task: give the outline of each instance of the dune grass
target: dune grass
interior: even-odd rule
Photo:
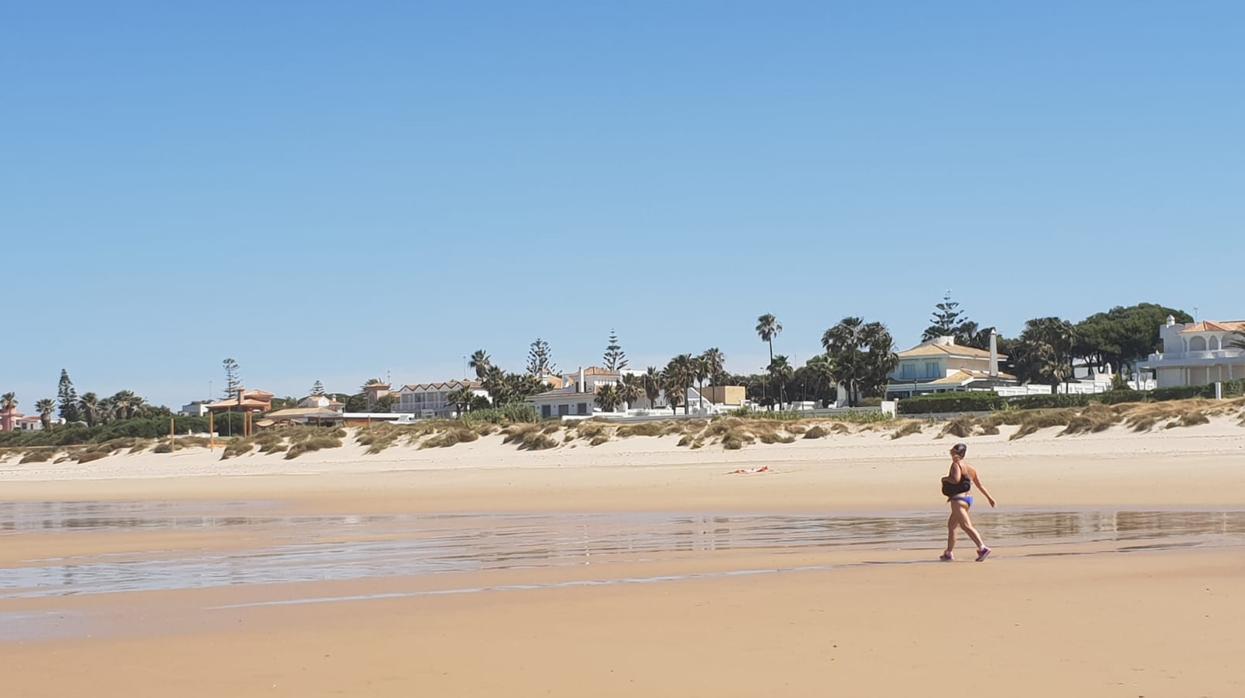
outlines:
[[[841,420],[836,417],[795,420],[785,414],[753,413],[704,419],[670,419],[625,423],[594,419],[572,422],[559,421],[495,423],[491,421],[451,420],[427,420],[412,424],[381,423],[351,432],[353,439],[371,455],[401,444],[423,449],[446,448],[494,436],[522,451],[600,446],[615,440],[672,437],[678,448],[699,449],[709,445],[732,451],[754,444],[791,444],[798,439],[813,440],[880,432],[893,440],[933,432],[936,439],[951,437],[959,439],[1000,434],[1003,427],[1014,427],[1008,438],[1014,441],[1052,428],[1059,437],[1101,433],[1117,426],[1136,432],[1172,429],[1206,424],[1216,417],[1230,416],[1245,428],[1245,397],[1230,401],[1198,399],[1148,403],[1090,404],[1086,406],[1025,410],[1003,410],[981,417],[962,416],[941,424],[923,420]],[[281,454],[288,460],[310,452],[340,447],[347,430],[293,425],[262,431],[250,437],[223,440],[222,460],[253,454]],[[114,454],[148,451],[163,453],[207,445],[206,438],[180,437],[171,442],[167,439],[122,438],[70,447],[31,447],[0,450],[0,459],[16,457],[19,463],[37,463],[52,460],[88,463]]]
[[[902,424],[894,431],[890,435],[890,440],[896,440],[907,436],[921,433],[923,429],[922,423],[917,421],[909,421]]]

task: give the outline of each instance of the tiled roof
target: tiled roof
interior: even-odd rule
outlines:
[[[1217,332],[1240,332],[1245,331],[1245,321],[1223,321],[1219,322],[1209,321],[1204,321],[1185,327],[1180,333]]]
[[[930,343],[925,343],[898,354],[898,358],[912,358],[928,356],[952,356],[976,358],[989,358],[990,351],[959,345],[945,345]],[[998,354],[1000,360],[1007,358],[1005,354]]]
[[[584,367],[583,372],[585,376],[618,376],[619,372],[596,366]],[[565,372],[565,375],[570,376],[578,376],[580,370],[575,370],[573,371]]]

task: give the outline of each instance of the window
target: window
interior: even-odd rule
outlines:
[[[577,404],[577,415],[588,415],[588,404],[583,402]]]
[[[936,361],[925,361],[925,372],[926,376],[932,378],[939,377],[939,363]]]
[[[546,404],[541,406],[541,414],[542,418],[551,418],[551,406]]]
[[[910,362],[901,363],[901,378],[915,378],[915,365]]]
[[[558,404],[558,416],[564,416],[569,415],[570,411],[570,404]]]

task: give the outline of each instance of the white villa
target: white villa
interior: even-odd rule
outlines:
[[[600,367],[592,366],[562,375],[560,387],[529,397],[528,402],[534,406],[542,419],[571,416],[591,417],[595,415],[612,414],[603,411],[595,402],[596,393],[603,385],[615,385],[621,382],[623,374],[640,375],[638,371],[613,371]],[[704,412],[710,414],[742,406],[746,397],[744,388],[737,386],[706,386],[703,396],[694,386],[688,389],[686,399],[691,413],[697,413],[703,400]],[[666,397],[662,394],[651,405],[646,396],[642,396],[625,410],[612,413],[618,415],[643,415],[670,410]],[[680,404],[680,414],[684,410]]]
[[[990,351],[955,344],[954,337],[944,336],[935,338],[898,354],[899,364],[891,375],[887,391],[887,399],[910,397],[921,394],[977,390],[988,390],[1017,385],[1017,377],[999,371],[999,361],[1008,357],[999,354],[997,348],[997,335],[991,334]]]
[[[1139,367],[1144,370],[1155,371],[1158,387],[1197,386],[1238,379],[1245,379],[1245,350],[1231,346],[1234,339],[1241,339],[1237,332],[1245,332],[1245,321],[1177,323],[1170,315],[1160,331],[1162,350],[1149,356]]]
[[[488,398],[488,394],[479,381],[452,380],[444,382],[404,385],[397,392],[388,393],[397,397],[397,401],[392,405],[391,413],[411,413],[416,418],[448,418],[456,416],[455,406],[449,402],[448,396],[457,390],[465,387],[471,390],[473,394]]]

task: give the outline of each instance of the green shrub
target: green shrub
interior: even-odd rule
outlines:
[[[533,405],[526,403],[510,403],[498,408],[471,410],[464,415],[463,420],[469,422],[487,422],[495,424],[528,423],[540,421],[539,415]]]
[[[906,415],[957,412],[966,412],[989,411],[1001,409],[1005,403],[1005,399],[992,392],[955,392],[926,395],[900,400],[897,407],[898,414]]]
[[[1097,396],[1082,394],[1039,394],[1009,398],[1005,401],[1008,407],[1018,409],[1050,409],[1076,407],[1083,407],[1091,403],[1091,399]]]
[[[1158,401],[1165,401],[1196,398],[1200,397],[1205,398],[1214,398],[1214,385],[1207,386],[1186,386],[1163,388],[1159,388],[1148,392],[1147,396],[1149,400]]]

